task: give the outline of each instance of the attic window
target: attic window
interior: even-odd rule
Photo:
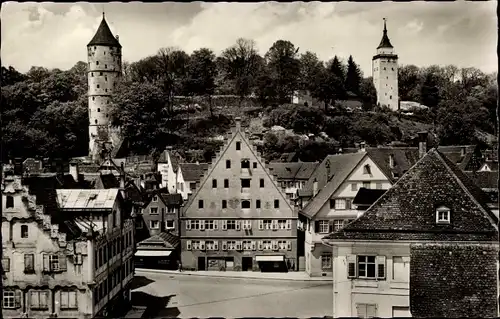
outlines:
[[[157,196],[153,196],[152,202],[153,200],[153,202],[157,202],[158,201],[158,197]]]
[[[250,207],[250,201],[246,200],[243,200],[242,203],[242,209],[249,209]]]
[[[241,142],[237,141],[239,142],[236,142],[236,150],[241,150]]]
[[[253,168],[256,169],[257,167],[257,162],[253,162]]]
[[[249,169],[250,167],[250,161],[247,159],[243,160],[241,162],[241,168],[244,169]]]
[[[6,208],[13,208],[14,206],[14,200],[13,196],[7,196],[6,199]]]
[[[371,175],[371,168],[369,164],[366,164],[363,169],[363,174],[367,174]]]
[[[450,217],[451,214],[450,209],[444,206],[439,206],[436,210],[436,223],[439,224],[449,224],[451,219]]]

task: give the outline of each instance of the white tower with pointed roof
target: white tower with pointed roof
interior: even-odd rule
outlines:
[[[386,20],[384,17],[384,27],[382,39],[377,49],[376,55],[372,58],[372,70],[373,80],[377,93],[377,104],[381,106],[385,105],[394,111],[399,110],[398,85],[398,58],[390,41],[387,34]]]
[[[89,124],[89,156],[93,159],[98,159],[104,143],[112,143],[109,110],[111,95],[117,80],[121,75],[122,56],[121,51],[121,46],[118,40],[118,36],[113,35],[106,21],[103,12],[103,17],[96,33],[87,46],[88,52],[88,92]]]

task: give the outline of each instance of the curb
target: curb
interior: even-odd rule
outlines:
[[[332,282],[332,279],[301,279],[293,278],[259,277],[255,277],[233,276],[223,276],[203,274],[192,273],[178,272],[171,271],[165,270],[153,269],[135,268],[136,272],[148,273],[155,273],[171,275],[194,276],[198,277],[219,278],[238,279],[261,280],[271,280],[286,281],[309,282]]]

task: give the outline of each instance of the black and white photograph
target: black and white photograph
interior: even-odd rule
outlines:
[[[500,270],[498,144],[498,1],[268,2],[5,2],[1,3],[1,137],[0,152],[2,229],[1,282],[0,287],[2,318],[284,318],[500,318]]]

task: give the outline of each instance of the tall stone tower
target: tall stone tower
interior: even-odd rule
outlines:
[[[118,36],[113,36],[103,14],[103,17],[96,33],[87,46],[88,52],[88,97],[89,119],[89,156],[95,160],[99,158],[102,150],[105,145],[113,145],[112,134],[117,131],[110,126],[109,110],[111,95],[117,81],[121,74],[122,57],[121,52],[121,46],[118,40]]]
[[[372,70],[373,80],[377,93],[377,102],[380,106],[385,105],[394,111],[399,109],[398,86],[398,56],[395,54],[394,49],[387,35],[386,20],[384,17],[384,27],[382,39],[377,49],[376,55],[372,58]]]

